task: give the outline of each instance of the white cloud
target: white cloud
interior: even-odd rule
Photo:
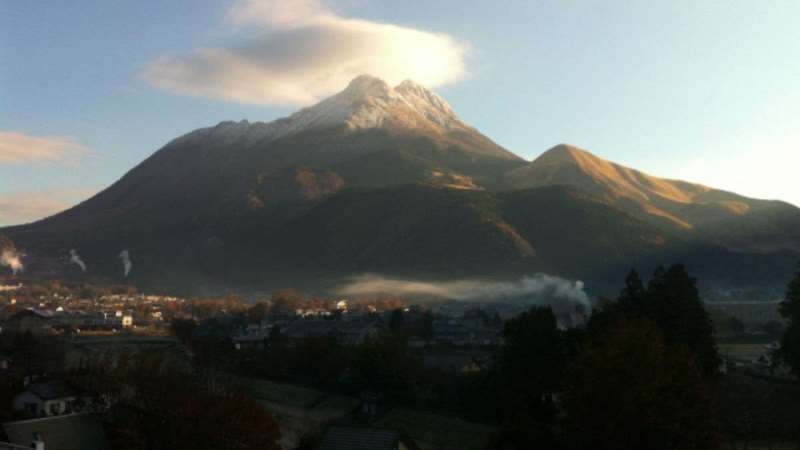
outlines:
[[[238,0],[227,14],[226,21],[237,28],[249,26],[269,26],[285,28],[292,28],[307,23],[337,16],[319,0]]]
[[[144,79],[154,86],[171,92],[253,104],[280,104],[305,105],[313,103],[342,89],[357,75],[368,74],[384,79],[390,84],[397,84],[407,77],[427,86],[434,87],[459,80],[465,74],[464,59],[468,47],[449,36],[395,25],[342,17],[318,1],[310,0],[242,0],[234,4],[224,21],[239,33],[239,44],[224,47],[200,48],[187,55],[162,57],[149,65],[142,74]],[[247,29],[256,33],[244,33]]]
[[[71,207],[95,194],[96,190],[81,188],[67,188],[65,189],[51,189],[36,191],[4,192],[0,194],[0,226],[5,226],[32,222],[52,215]]]
[[[86,148],[68,138],[60,137],[39,137],[11,131],[0,131],[0,164],[23,164],[69,162],[88,152]]]

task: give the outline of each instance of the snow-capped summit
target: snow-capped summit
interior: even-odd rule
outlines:
[[[381,97],[385,98],[394,96],[396,97],[394,90],[382,79],[368,75],[360,75],[352,80],[341,94],[346,94],[351,97],[355,98],[362,97]]]
[[[343,125],[350,129],[364,129],[380,127],[420,128],[430,131],[446,132],[455,129],[470,129],[457,116],[445,100],[422,86],[410,80],[404,81],[394,89],[381,79],[368,75],[361,75],[350,82],[346,89],[310,107],[305,108],[284,119],[273,122],[274,137],[284,136],[307,130],[329,128]]]
[[[238,122],[223,122],[214,127],[200,129],[176,139],[173,143],[194,140],[200,142],[211,136],[219,145],[235,144],[239,148],[253,146],[304,133],[335,129],[355,131],[380,128],[398,134],[425,136],[445,146],[456,145],[477,153],[491,155],[502,159],[519,160],[518,156],[497,145],[474,128],[462,121],[443,98],[412,80],[406,80],[393,87],[380,78],[368,75],[361,75],[351,80],[344,90],[325,99],[316,104],[302,109],[286,117],[268,123],[260,122],[251,123],[245,120]]]
[[[464,127],[465,125],[457,116],[448,103],[438,95],[422,86],[411,80],[405,80],[394,89],[414,108],[430,120],[446,128],[451,128],[455,126]]]

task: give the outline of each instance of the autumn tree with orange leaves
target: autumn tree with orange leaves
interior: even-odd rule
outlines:
[[[667,345],[656,325],[646,320],[632,320],[618,323],[614,330],[581,356],[568,376],[563,400],[567,415],[565,436],[570,440],[570,447],[580,450],[587,449],[711,450],[720,447],[717,419],[715,388],[704,379],[702,367],[692,353],[684,347]]]
[[[226,385],[209,383],[174,362],[168,361],[158,355],[120,353],[115,355],[109,353],[103,357],[85,361],[68,375],[68,381],[93,397],[93,408],[101,414],[113,448],[120,450],[279,450],[280,432],[277,422],[268,410],[244,391]]]

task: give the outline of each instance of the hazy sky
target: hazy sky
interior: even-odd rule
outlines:
[[[566,142],[583,147],[605,158],[660,176],[686,179],[756,197],[778,198],[800,204],[800,182],[797,178],[800,157],[800,2],[793,0],[504,1],[464,0],[411,1],[365,0],[278,0],[20,1],[0,0],[0,225],[36,219],[78,201],[110,184],[173,137],[224,120],[273,120],[340,89],[355,74],[365,71],[392,81],[411,78],[435,88],[467,122],[516,153],[531,159],[556,143]]]

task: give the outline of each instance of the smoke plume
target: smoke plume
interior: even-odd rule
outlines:
[[[552,306],[556,309],[568,309],[579,305],[584,307],[587,311],[591,310],[591,304],[588,296],[584,290],[584,284],[580,281],[572,281],[545,274],[536,274],[511,282],[488,281],[482,280],[467,280],[436,282],[390,278],[374,275],[364,275],[353,278],[350,282],[336,289],[337,294],[345,296],[371,296],[388,295],[422,299],[430,299],[495,302],[500,301],[519,301]]]
[[[76,265],[80,267],[83,272],[86,272],[86,265],[79,255],[75,249],[71,249],[73,250],[70,250],[70,263],[76,264]]]
[[[127,250],[123,250],[118,254],[118,258],[122,261],[124,272],[124,277],[128,276],[132,268],[132,263],[130,257],[130,252]]]
[[[12,270],[12,274],[15,275],[24,271],[24,266],[21,259],[23,256],[12,249],[5,248],[0,253],[0,265],[8,267]]]

